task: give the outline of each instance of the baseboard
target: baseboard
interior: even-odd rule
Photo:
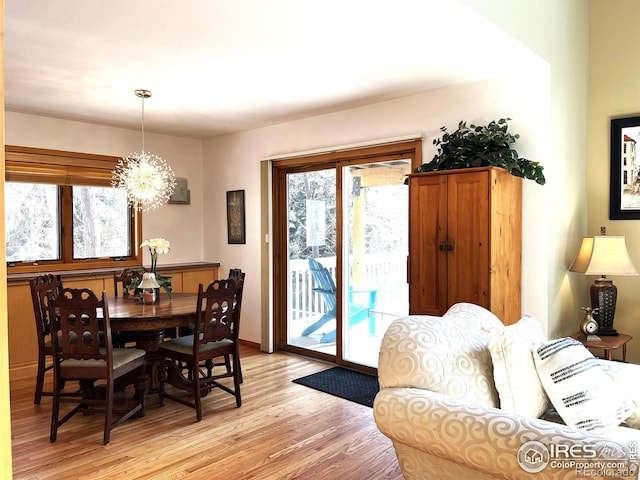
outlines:
[[[10,381],[21,380],[31,378],[35,381],[37,373],[37,361],[32,363],[22,364],[18,365],[10,366],[9,371],[9,377]]]
[[[250,341],[241,339],[239,339],[238,342],[241,345],[243,345],[259,349],[261,348],[260,344],[255,342]]]

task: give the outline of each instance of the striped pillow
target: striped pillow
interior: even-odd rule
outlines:
[[[605,371],[597,358],[592,355],[580,342],[571,338],[561,338],[547,342],[534,352],[534,362],[542,384],[556,410],[566,424],[576,428],[595,433],[604,433],[616,427],[632,413],[634,404],[626,392],[619,388]]]

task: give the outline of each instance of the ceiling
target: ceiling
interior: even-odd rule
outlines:
[[[5,0],[5,110],[139,129],[141,122],[141,101],[134,93],[135,88],[152,90],[152,97],[145,101],[145,131],[197,138],[205,138],[360,106],[451,85],[504,75],[516,68],[515,59],[525,58],[523,47],[458,0],[197,0]]]

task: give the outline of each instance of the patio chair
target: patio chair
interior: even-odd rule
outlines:
[[[310,269],[316,286],[312,290],[320,294],[326,306],[326,313],[302,332],[302,336],[308,336],[320,328],[329,321],[336,318],[336,286],[332,276],[326,267],[313,258],[309,258]],[[366,319],[369,319],[369,333],[371,336],[375,335],[375,319],[370,313],[375,307],[377,296],[377,290],[371,290],[355,291],[349,290],[349,325],[350,327]],[[320,340],[320,343],[327,343],[336,341],[336,329],[323,335]],[[353,297],[358,294],[367,294],[368,298],[368,304],[353,303]]]

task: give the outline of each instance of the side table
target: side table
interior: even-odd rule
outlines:
[[[600,340],[587,341],[586,337],[579,332],[576,332],[570,336],[579,341],[590,350],[595,349],[602,349],[604,352],[604,358],[608,360],[613,360],[612,356],[612,352],[620,347],[622,350],[622,361],[626,363],[626,344],[634,337],[624,334],[620,334],[617,336],[599,336]]]

